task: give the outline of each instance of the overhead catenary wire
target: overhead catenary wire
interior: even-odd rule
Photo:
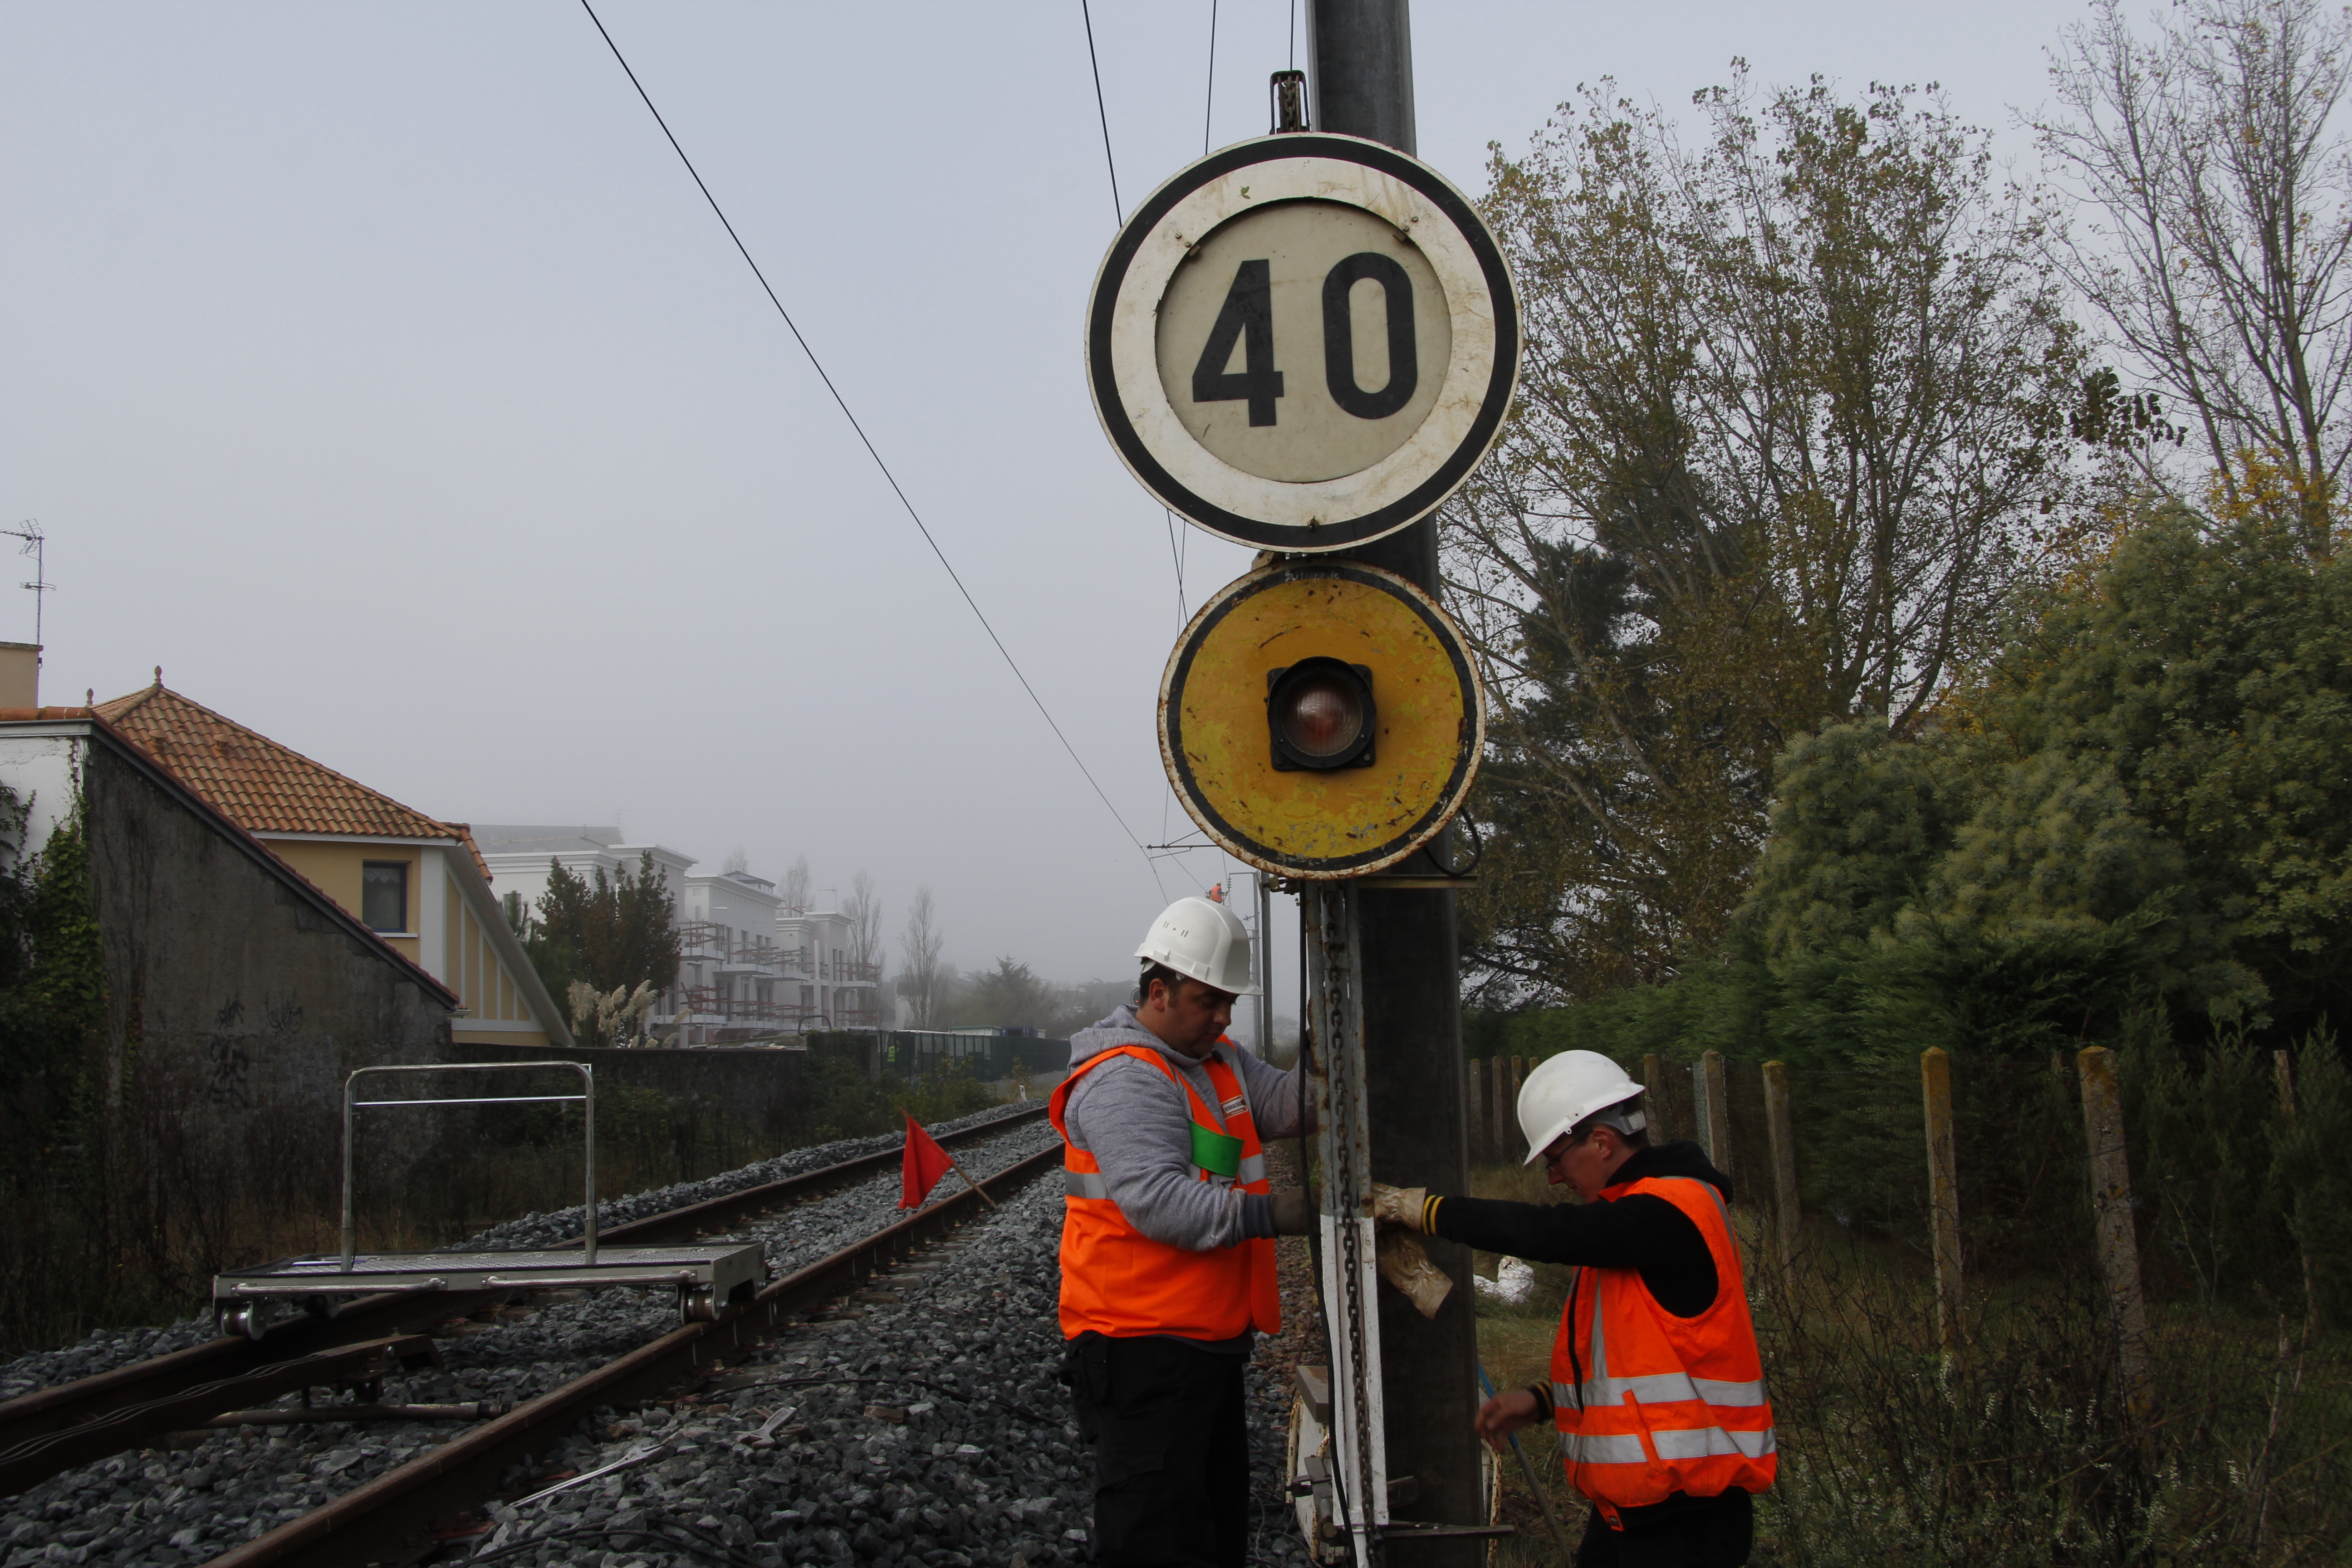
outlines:
[[[1089,0],[1080,1],[1107,168],[1114,204],[1115,226],[1124,224],[1124,209],[1117,183],[1115,156],[1108,124],[1107,101],[1102,84],[1098,56],[1091,26]],[[1172,511],[1163,506],[1175,582],[1180,626],[1187,618],[1182,552]],[[1213,92],[1215,18],[1213,0],[1211,65]],[[1208,133],[1204,111],[1204,152]],[[1163,801],[1163,837],[1166,830]]]
[[[581,0],[583,7],[806,358],[913,523],[1055,736],[1129,841],[1143,854],[1142,841],[1126,822],[1062,730],[982,611],[834,382],[638,78],[588,0]]]
[[[1204,157],[1211,148],[1211,127],[1213,106],[1213,92],[1218,12],[1218,0],[1211,0],[1211,20],[1206,90],[1204,106],[1202,150]]]
[[[1081,0],[1081,9],[1106,162],[1114,205],[1115,226],[1124,224],[1124,208],[1117,183],[1115,153],[1108,124],[1107,100],[1102,83],[1099,60],[1091,22],[1089,0]],[[1190,536],[1181,537],[1171,510],[1163,506],[1174,578],[1180,626],[1190,618],[1185,588],[1185,548]],[[1212,0],[1208,100],[1213,105],[1216,0]],[[1162,796],[1161,839],[1167,838],[1168,809],[1175,795],[1172,783]],[[1181,858],[1183,851],[1155,858],[1147,850],[1147,858],[1176,858],[1197,886],[1204,886]],[[1209,133],[1206,110],[1204,110],[1204,153]]]
[[[1084,21],[1108,169],[1114,204],[1115,226],[1124,224],[1124,207],[1117,186],[1116,168],[1108,125],[1107,108],[1091,22],[1088,0],[1081,0],[1082,17]]]

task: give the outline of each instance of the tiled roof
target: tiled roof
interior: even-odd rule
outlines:
[[[148,689],[97,705],[95,712],[226,816],[249,832],[325,834],[376,838],[436,838],[471,841],[465,826],[432,819],[163,687],[160,681]]]

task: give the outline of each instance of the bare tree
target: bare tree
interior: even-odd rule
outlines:
[[[727,856],[724,864],[724,871],[730,874],[739,873],[748,873],[750,869],[750,858],[746,848],[738,847]]]
[[[849,896],[844,900],[841,912],[849,925],[850,954],[853,963],[874,966],[868,973],[877,977],[885,956],[881,938],[883,906],[872,877],[862,869],[855,877]]]
[[[927,1029],[936,1026],[943,997],[942,974],[940,954],[943,940],[937,925],[933,896],[927,885],[919,888],[913,897],[902,940],[902,966],[898,982],[898,993],[909,1001],[914,1027]]]
[[[811,871],[806,856],[796,856],[785,875],[782,896],[783,906],[795,913],[805,912],[809,906],[811,895]]]
[[[2352,16],[2314,0],[2195,0],[2156,16],[2150,36],[2135,37],[2116,0],[2095,0],[2092,21],[2069,29],[2049,68],[2061,112],[2033,126],[2053,174],[2074,184],[2096,218],[2053,240],[2056,267],[2108,322],[2150,386],[2173,399],[2174,417],[2198,431],[2207,458],[2234,501],[2240,466],[2252,456],[2292,469],[2310,508],[2321,508],[2352,447],[2336,415],[2352,375],[2352,158],[2329,124],[2352,71]]]

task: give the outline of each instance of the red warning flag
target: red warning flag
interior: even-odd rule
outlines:
[[[950,1154],[908,1114],[902,1168],[902,1194],[899,1208],[919,1208],[933,1187],[954,1164]]]

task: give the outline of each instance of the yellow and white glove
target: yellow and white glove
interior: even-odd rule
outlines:
[[[1427,1191],[1424,1187],[1400,1188],[1375,1182],[1372,1185],[1372,1217],[1380,1224],[1398,1226],[1417,1233],[1426,1230]]]

